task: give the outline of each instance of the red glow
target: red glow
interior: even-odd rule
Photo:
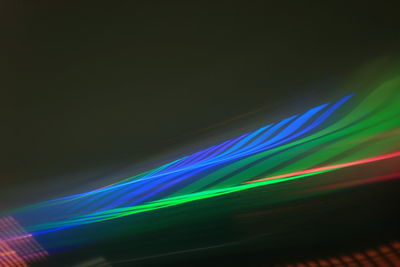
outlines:
[[[16,220],[11,217],[0,218],[0,267],[23,266],[27,266],[33,262],[36,261],[45,259],[48,255],[48,254],[36,241],[31,234],[26,233],[25,231]]]
[[[265,178],[259,179],[251,181],[245,182],[243,184],[259,182],[264,181],[277,179],[284,178],[301,175],[330,170],[332,169],[336,169],[369,163],[383,160],[398,157],[400,156],[400,151],[396,152],[382,155],[351,162],[340,164],[331,165],[323,167],[313,168],[301,171],[286,174]]]

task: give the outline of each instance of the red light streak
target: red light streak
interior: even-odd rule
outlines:
[[[400,151],[382,155],[364,159],[350,162],[347,163],[331,165],[323,167],[313,168],[301,171],[286,174],[265,178],[259,179],[251,181],[245,182],[243,184],[253,183],[265,181],[270,180],[285,178],[295,176],[313,173],[316,172],[326,171],[330,170],[343,168],[353,166],[365,164],[374,162],[393,158],[398,157],[400,156]]]

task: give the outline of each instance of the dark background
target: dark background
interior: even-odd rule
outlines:
[[[0,209],[32,201],[26,189],[40,181],[50,181],[60,188],[80,183],[84,177],[92,178],[102,172],[121,168],[129,164],[149,159],[158,154],[212,135],[213,129],[259,110],[274,112],[281,104],[290,113],[287,99],[297,99],[297,103],[304,101],[303,108],[308,107],[306,96],[319,100],[331,100],[339,86],[363,65],[378,58],[396,54],[400,47],[398,10],[392,2],[352,1],[98,1],[6,1],[2,0],[0,6],[0,54],[0,117],[1,121],[0,178]],[[40,187],[30,193],[36,195],[47,189]]]

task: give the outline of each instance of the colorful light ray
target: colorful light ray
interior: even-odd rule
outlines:
[[[400,151],[397,152],[347,163],[340,166],[336,165],[319,168],[288,174],[281,177],[270,177],[266,179],[228,188],[212,190],[208,190],[197,193],[190,194],[177,197],[173,197],[160,200],[145,204],[123,208],[111,209],[105,211],[93,213],[63,221],[39,225],[38,225],[31,229],[38,232],[39,233],[48,231],[45,229],[51,229],[50,231],[62,229],[84,224],[109,220],[118,218],[130,215],[178,205],[193,201],[200,200],[246,190],[257,187],[279,183],[302,178],[337,170],[343,168],[375,162],[400,157]],[[399,175],[393,178],[399,178]]]
[[[284,182],[345,168],[399,157],[400,139],[399,133],[400,119],[400,111],[397,106],[400,101],[400,75],[383,83],[365,98],[356,100],[351,94],[332,104],[328,103],[309,109],[303,113],[291,116],[276,123],[271,123],[259,129],[225,141],[154,169],[123,179],[119,182],[91,191],[44,202],[10,212],[26,225],[30,231],[47,232],[85,224],[115,219],[121,217],[168,207],[202,199],[210,198],[262,186]],[[350,111],[336,114],[344,104]]]

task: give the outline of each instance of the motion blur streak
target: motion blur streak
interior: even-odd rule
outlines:
[[[204,199],[217,196],[240,191],[260,186],[288,181],[322,173],[339,169],[338,166],[334,168],[325,168],[321,171],[308,172],[301,175],[289,174],[284,178],[278,178],[270,180],[269,179],[262,181],[241,186],[237,186],[218,190],[208,190],[199,193],[178,197],[173,197],[164,199],[143,205],[139,205],[122,209],[114,209],[96,213],[85,216],[81,216],[70,220],[57,223],[51,223],[42,225],[38,228],[34,230],[40,230],[47,229],[41,233],[44,233],[50,231],[62,229],[83,224],[108,220],[139,213],[177,205],[196,200]],[[399,157],[400,156],[400,152],[398,152],[371,158],[370,158],[356,162],[352,162],[343,165],[352,166],[358,165]],[[391,178],[398,178],[400,177],[394,174],[389,176]],[[348,184],[348,186],[352,186],[356,183]],[[357,184],[365,184],[363,181]],[[385,179],[381,179],[380,181],[386,180]],[[366,183],[370,182],[368,179]],[[385,176],[383,178],[389,178]]]
[[[270,180],[289,177],[296,176],[305,175],[303,174],[320,173],[326,171],[343,168],[358,165],[369,163],[382,160],[398,157],[400,157],[400,151],[396,152],[379,156],[374,157],[356,161],[340,164],[333,165],[306,170],[293,173],[271,177],[256,180],[252,181],[246,182],[243,184],[249,183],[253,183]]]
[[[43,260],[49,255],[36,241],[31,234],[26,233],[15,219],[11,217],[0,218],[0,267],[23,266],[27,266],[31,263]]]
[[[250,189],[294,180],[341,169],[371,164],[378,161],[399,159],[400,153],[400,111],[398,107],[400,100],[400,75],[383,82],[368,94],[349,94],[335,102],[322,104],[283,119],[275,123],[265,123],[265,126],[224,141],[218,144],[131,177],[123,178],[119,182],[91,191],[39,203],[13,210],[9,213],[20,221],[26,229],[34,234],[40,234],[86,224],[110,220],[130,215],[178,205],[197,200],[206,199]],[[331,181],[331,187],[344,187],[363,183],[363,181],[354,182],[358,175],[354,175],[347,181]],[[276,198],[275,202],[284,201]]]

